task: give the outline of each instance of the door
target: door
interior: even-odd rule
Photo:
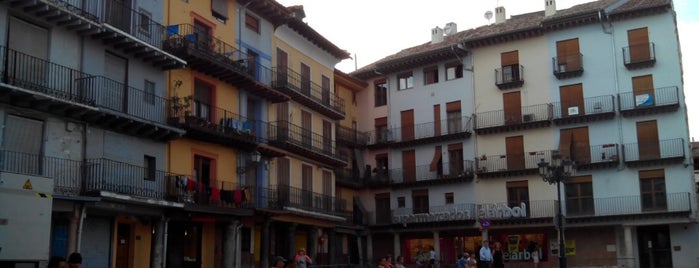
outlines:
[[[193,116],[197,117],[206,122],[212,122],[212,109],[211,104],[213,101],[213,87],[203,81],[195,80],[194,96],[193,100]]]
[[[255,78],[256,80],[259,79],[257,75],[258,71],[257,72],[258,67],[256,66],[258,66],[257,62],[258,54],[251,50],[247,50],[247,68],[248,74]]]
[[[276,105],[277,117],[277,121],[276,136],[278,139],[283,141],[287,139],[288,135],[289,127],[289,102],[284,102],[282,103],[277,103]]]
[[[193,29],[196,41],[195,46],[197,49],[202,50],[206,52],[210,51],[212,48],[212,36],[213,36],[211,27],[195,19]]]
[[[644,268],[668,268],[673,267],[671,245],[671,238],[669,232],[669,228],[666,224],[662,226],[641,226],[637,227],[639,258],[640,260],[639,267]]]
[[[633,91],[634,95],[635,107],[642,107],[653,106],[655,103],[654,86],[652,74],[643,76],[633,77],[632,80]]]
[[[312,115],[310,112],[306,111],[301,111],[302,117],[302,135],[301,140],[303,145],[309,147],[313,146],[312,139],[313,141],[312,133],[313,135],[312,128]]]
[[[128,268],[130,260],[131,224],[119,223],[117,227],[117,240],[116,253],[115,268]]]
[[[585,115],[585,108],[584,101],[582,84],[574,84],[576,85],[561,86],[560,91],[561,111],[562,117]]]
[[[6,77],[9,83],[21,83],[25,86],[31,86],[33,85],[41,87],[45,86],[47,82],[47,68],[48,50],[48,30],[14,17],[10,17],[9,25],[8,48],[14,51],[8,51],[7,62],[15,63],[7,66],[7,72]]]
[[[557,70],[560,72],[568,72],[573,71],[580,70],[581,66],[580,58],[579,45],[579,41],[576,37],[575,39],[573,39],[562,41],[557,42],[557,51],[558,63]]]
[[[276,53],[277,57],[276,62],[277,60],[277,64],[276,70],[277,76],[276,78],[277,82],[277,86],[286,86],[287,82],[288,64],[288,54],[284,51],[279,48],[277,48]]]
[[[290,187],[289,189],[290,181],[290,162],[288,158],[276,158],[277,166],[277,185],[278,205],[284,205],[288,204],[290,196]]]
[[[507,166],[507,170],[520,170],[525,169],[524,152],[523,140],[523,136],[517,136],[513,137],[506,137],[506,152]]]
[[[441,117],[440,106],[441,105],[437,104],[433,106],[434,113],[433,111],[434,117],[434,137],[441,136]]]
[[[106,10],[105,14],[107,15],[106,22],[111,25],[119,29],[128,33],[131,33],[130,29],[131,13],[131,0],[113,0],[111,1],[106,1]]]
[[[333,154],[332,141],[332,126],[331,122],[323,120],[323,151],[327,154],[331,155]]]
[[[519,75],[520,77],[519,70],[519,63],[518,50],[514,51],[501,53],[501,66],[502,70],[501,77],[499,77],[501,83],[506,83],[514,82],[520,80]]]
[[[200,204],[207,204],[209,200],[209,187],[211,186],[212,174],[212,159],[196,155],[194,157],[194,174],[197,185],[196,190],[198,194],[197,202]]]
[[[659,140],[657,128],[657,122],[654,120],[650,121],[636,122],[637,128],[638,152],[639,160],[646,160],[659,159],[660,155]]]
[[[313,187],[313,166],[303,164],[302,167],[302,175],[301,173],[302,181],[301,198],[303,206],[308,208],[312,207]]]
[[[589,136],[589,132],[587,127],[581,127],[572,129],[572,153],[571,151],[572,159],[578,164],[585,164],[590,163],[590,153]]]
[[[412,182],[416,180],[416,176],[415,155],[415,151],[413,150],[409,150],[407,151],[403,151],[402,154],[402,159],[403,181],[405,182]]]
[[[503,94],[504,110],[504,120],[506,125],[520,124],[522,119],[520,92],[511,92]]]
[[[627,31],[629,46],[629,57],[631,63],[640,62],[650,60],[651,56],[648,33],[648,29],[644,27],[644,28],[635,29]]]
[[[99,84],[96,89],[101,96],[96,99],[104,105],[113,110],[126,112],[127,102],[126,87],[128,62],[127,59],[110,53],[105,53],[105,57],[104,74],[107,80]]]
[[[332,191],[332,176],[331,172],[327,170],[323,170],[322,173],[322,180],[323,202],[323,208],[327,210],[331,210],[333,209],[332,204],[333,206]],[[339,197],[339,193],[335,196]]]
[[[333,106],[335,105],[331,103],[330,84],[330,80],[327,76],[322,76],[322,103],[329,106]]]
[[[83,259],[82,263],[84,267],[111,267],[112,247],[112,219],[110,218],[95,216],[91,216],[84,219],[84,226],[81,240],[81,252]]]
[[[305,64],[301,63],[301,71],[300,75],[301,83],[301,92],[307,96],[310,96],[311,86],[311,73],[310,66],[309,66]]]
[[[391,193],[383,193],[381,194],[376,194],[375,199],[376,209],[375,213],[376,224],[387,224],[391,222],[390,194]]]
[[[401,111],[401,141],[408,141],[413,140],[415,135],[414,126],[414,111],[412,110],[407,110],[405,111]]]

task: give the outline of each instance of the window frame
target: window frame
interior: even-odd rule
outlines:
[[[156,179],[156,165],[157,165],[155,156],[148,155],[144,155],[144,167],[143,165],[144,173],[144,180],[153,181],[157,180]]]
[[[388,83],[386,79],[382,79],[374,82],[374,107],[379,107],[388,105],[387,104]]]
[[[452,192],[446,192],[448,193],[444,193],[445,202],[445,206],[446,205],[454,204],[454,193]]]
[[[397,75],[397,83],[398,91],[406,90],[414,88],[414,76],[412,71],[407,71],[409,72],[404,72]]]
[[[642,211],[662,211],[668,209],[667,196],[667,185],[666,185],[664,169],[658,169],[654,170],[645,170],[639,171],[639,188],[641,207]],[[651,207],[646,207],[644,199],[646,195],[650,195],[651,199]],[[650,183],[651,191],[644,191],[644,183]],[[658,184],[662,185],[662,190],[657,190],[656,187]]]
[[[594,202],[594,189],[592,183],[592,176],[583,176],[581,177],[575,177],[570,179],[569,182],[565,183],[565,195],[566,209],[567,213],[571,213],[571,212],[576,215],[592,215],[595,213]],[[584,195],[582,185],[589,186],[590,191],[589,195]],[[573,204],[577,210],[571,210]],[[586,212],[585,207],[590,208],[590,210]]]
[[[412,198],[412,202],[413,206],[412,210],[413,214],[429,213],[429,197],[428,190],[426,189],[414,189],[411,194]]]
[[[156,97],[155,92],[156,83],[147,79],[144,79],[144,91],[143,89],[144,94],[143,98],[144,102],[149,103],[147,104],[155,105],[155,101]]]
[[[246,28],[258,34],[260,34],[261,30],[261,26],[260,19],[254,16],[251,13],[247,12],[245,14],[245,24]]]
[[[405,196],[399,196],[401,197],[397,197],[397,207],[400,208],[405,208],[406,203],[406,199]]]
[[[451,62],[445,64],[445,81],[449,81],[458,79],[463,78],[463,63],[459,62]],[[454,77],[450,78],[450,70],[453,70],[453,73]]]
[[[150,37],[151,35],[150,25],[149,21],[153,20],[152,19],[152,14],[148,11],[142,8],[139,8],[138,15],[138,32],[145,35],[145,36]],[[146,28],[142,28],[145,24]],[[144,17],[146,23],[144,23]]]
[[[436,66],[430,66],[423,69],[423,77],[424,85],[428,85],[435,84],[439,82],[439,75],[438,66],[434,65]],[[430,78],[432,79],[427,79]]]

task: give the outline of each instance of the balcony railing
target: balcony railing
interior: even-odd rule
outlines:
[[[94,95],[90,98],[95,100],[95,106],[119,113],[123,113],[146,121],[155,122],[162,124],[166,124],[167,106],[167,99],[157,95],[158,92],[148,93],[141,90],[102,76],[91,76],[75,80],[80,88],[86,89],[86,91]]]
[[[648,42],[650,43],[630,46],[622,48],[624,63],[627,68],[632,69],[646,67],[654,65],[656,60],[655,55],[655,48],[653,42]]]
[[[460,178],[469,179],[473,177],[473,161],[465,160],[465,161],[453,163],[446,162],[441,165],[432,166],[430,165],[420,165],[413,168],[401,168],[391,169],[388,174],[389,174],[391,182],[395,184],[403,183],[407,183],[419,181],[427,181],[445,179]]]
[[[339,144],[341,142],[345,144],[350,146],[357,147],[366,146],[368,139],[367,133],[361,132],[355,129],[337,124],[336,127],[336,140]]]
[[[481,130],[491,128],[495,128],[515,126],[540,122],[549,122],[552,117],[552,108],[550,104],[537,104],[539,105],[524,106],[519,109],[521,110],[511,111],[501,110],[477,113],[476,116],[476,124],[475,126],[476,130]]]
[[[177,175],[166,172],[117,161],[101,158],[87,160],[85,185],[87,193],[104,191],[127,195],[140,198],[149,199],[164,200],[166,195],[166,178]]]
[[[615,112],[615,104],[613,95],[607,95],[605,96],[600,96],[585,98],[582,102],[574,101],[565,101],[552,103],[553,107],[553,116],[554,120],[561,121],[560,119],[565,119],[577,117],[583,117],[587,116],[611,114],[612,116]]]
[[[500,89],[507,89],[521,87],[524,82],[524,73],[522,65],[517,64],[517,65],[508,66],[504,66],[500,68],[495,69],[495,85]]]
[[[82,162],[80,161],[72,160],[27,153],[0,150],[0,171],[51,178],[54,183],[53,194],[75,196],[81,194]]]
[[[624,161],[628,163],[630,162],[649,161],[676,159],[683,159],[685,155],[685,149],[684,140],[680,137],[675,139],[661,140],[657,143],[628,143],[624,144]]]
[[[415,141],[423,141],[428,142],[435,138],[443,137],[445,140],[462,139],[469,136],[472,130],[472,124],[471,117],[467,116],[463,116],[458,118],[448,119],[435,122],[429,122],[403,127],[398,127],[390,129],[375,130],[367,132],[367,140],[368,145],[375,145],[391,143],[395,146],[406,145],[411,145]],[[396,144],[398,143],[406,143],[404,144]]]
[[[604,216],[627,215],[653,213],[682,212],[691,212],[691,193],[687,192],[679,192],[677,193],[657,193],[651,198],[645,198],[642,196],[624,196],[600,198],[591,198],[570,199],[566,200],[566,214],[569,218],[578,217],[591,217]]]
[[[612,166],[617,165],[620,159],[618,144],[602,144],[604,145],[582,146],[573,145],[575,146],[570,158],[575,162],[579,169],[586,168],[598,165],[607,165]]]
[[[237,70],[242,74],[248,74],[248,59],[246,54],[233,46],[213,36],[206,32],[197,32],[192,24],[179,24],[177,25],[171,25],[167,26],[167,41],[165,44],[165,49],[175,49],[185,47],[202,53],[206,56],[210,56],[212,61],[222,61],[230,67]],[[267,76],[269,80],[271,77]]]
[[[494,220],[520,219],[533,218],[549,218],[555,216],[558,202],[555,200],[527,200],[529,201],[524,201],[517,204],[509,204],[504,202],[500,203],[494,203],[478,204],[477,208],[479,215]]]
[[[479,174],[492,173],[501,173],[522,171],[529,170],[538,170],[538,164],[542,159],[547,162],[550,162],[551,155],[551,151],[534,151],[532,152],[527,152],[520,154],[512,154],[481,156],[478,160],[478,164],[476,172]]]
[[[635,111],[660,110],[667,109],[673,111],[679,107],[679,89],[675,85],[670,87],[665,87],[635,92],[627,92],[619,94],[619,104],[621,113],[627,115],[634,114]]]
[[[290,90],[289,95],[301,97],[296,99],[297,101],[313,107],[313,104],[319,104],[323,109],[317,110],[335,119],[343,119],[345,113],[344,100],[332,92],[330,88],[325,89],[321,86],[291,69],[287,67],[274,67],[273,87]],[[305,101],[310,100],[311,102]]]
[[[179,175],[175,176],[166,176],[166,198],[169,200],[187,204],[193,204],[205,206],[228,208],[252,208],[255,203],[252,197],[254,197],[254,189],[241,185],[230,180],[222,180],[210,179],[206,182],[193,180],[194,176],[188,176]]]
[[[270,122],[267,127],[268,129],[268,135],[267,140],[270,142],[278,142],[282,146],[291,145],[293,150],[312,158],[318,158],[316,155],[322,156],[326,160],[332,160],[341,163],[346,163],[337,152],[335,145],[335,141],[331,137],[327,137],[313,132],[311,129],[302,127],[291,123],[282,119],[281,121]]]
[[[172,125],[184,127],[189,129],[193,138],[216,142],[226,145],[243,145],[238,142],[255,143],[254,122],[249,120],[245,117],[238,114],[209,104],[201,101],[195,100],[193,96],[181,97],[173,97],[169,102],[169,110],[168,123]]]
[[[583,67],[583,54],[572,54],[561,57],[553,57],[552,60],[553,69],[553,73],[558,79],[562,79],[567,78],[581,76],[584,70]]]
[[[261,208],[284,210],[288,208],[297,209],[337,216],[344,216],[347,212],[347,204],[346,200],[328,195],[318,193],[304,189],[283,185],[268,187],[257,187],[257,192],[254,196],[259,199],[257,206]]]
[[[472,203],[462,203],[460,204],[450,204],[438,206],[433,206],[422,209],[415,209],[411,207],[397,208],[393,210],[391,214],[392,216],[391,223],[396,224],[421,223],[451,221],[467,221],[471,220],[474,221],[478,218],[478,213],[476,209],[476,204]],[[427,213],[414,213],[417,211],[421,211],[427,209]]]
[[[364,182],[364,175],[361,171],[345,168],[336,168],[335,171],[335,177],[336,183],[340,184],[349,185],[356,186],[354,187],[361,186]]]

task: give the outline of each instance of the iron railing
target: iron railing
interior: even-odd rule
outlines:
[[[315,102],[327,107],[339,113],[344,114],[345,111],[344,100],[333,93],[329,87],[325,89],[321,86],[310,80],[310,78],[305,78],[300,74],[288,67],[282,67],[278,66],[278,67],[273,68],[274,76],[273,87],[277,88],[282,87],[288,88],[297,92],[309,98]]]
[[[256,191],[253,195],[257,200],[256,204],[258,208],[283,209],[287,207],[337,216],[344,216],[347,212],[347,201],[343,199],[329,195],[314,192],[309,190],[283,185],[278,185],[269,187],[257,187]]]
[[[368,134],[349,127],[341,126],[340,124],[336,124],[336,141],[340,142],[340,141],[361,146],[366,145],[368,140]]]
[[[462,203],[460,204],[450,204],[438,206],[432,206],[428,208],[426,213],[415,213],[416,209],[412,207],[396,208],[391,213],[392,217],[391,222],[395,224],[420,223],[430,222],[453,221],[458,221],[475,220],[478,215],[476,208],[476,204],[472,203]],[[417,209],[418,211],[423,209]]]
[[[430,165],[419,165],[412,168],[399,168],[391,169],[388,174],[392,183],[402,183],[416,181],[438,180],[442,179],[462,177],[466,178],[473,176],[473,161],[465,160],[464,161],[455,163],[445,162],[441,165],[432,166]]]
[[[583,144],[581,145],[575,144],[573,151],[571,151],[570,159],[574,161],[579,166],[584,165],[604,163],[610,162],[614,163],[618,162],[620,158],[619,151],[619,146],[616,144],[609,144],[595,145],[591,146]]]
[[[164,200],[166,195],[166,178],[178,175],[167,172],[135,165],[103,158],[85,160],[87,164],[86,168],[85,189],[88,192],[97,192],[104,191],[128,195],[135,197],[160,200]]]
[[[230,133],[228,134],[236,133],[241,134],[254,135],[253,130],[254,122],[238,114],[209,104],[209,103],[198,100],[191,95],[186,97],[172,97],[169,102],[168,117],[169,123],[178,125],[184,123],[210,128],[223,134]]]
[[[609,113],[615,113],[614,95],[606,95],[604,96],[600,96],[585,98],[582,102],[574,101],[564,101],[552,103],[553,109],[553,119],[559,119],[569,117],[589,115]]]
[[[653,42],[648,42],[650,43],[629,46],[622,48],[623,57],[625,65],[630,65],[647,62],[653,62],[656,60],[655,55],[655,47]]]
[[[152,93],[141,90],[103,76],[90,76],[76,80],[80,87],[85,89],[91,93],[95,102],[95,106],[116,112],[130,115],[134,117],[148,121],[165,124],[167,112],[167,99],[158,95],[159,92],[154,89]]]
[[[667,159],[670,158],[677,158],[684,157],[685,153],[684,139],[680,138],[673,139],[661,140],[657,143],[628,143],[624,144],[624,162]]]
[[[554,200],[529,200],[514,204],[509,204],[506,202],[500,202],[483,204],[483,203],[477,205],[478,214],[487,218],[494,219],[525,218],[546,218],[555,217],[558,201]],[[521,206],[523,202],[525,206]]]
[[[679,192],[675,193],[662,193],[663,197],[658,199],[656,194],[656,202],[652,206],[644,203],[643,197],[639,195],[631,196],[622,196],[599,198],[594,198],[576,199],[577,203],[566,199],[566,215],[569,217],[598,216],[622,215],[667,212],[689,212],[691,209],[691,193],[687,192]]]
[[[43,0],[56,6],[64,9],[74,14],[78,15],[87,19],[95,22],[99,22],[99,14],[101,14],[100,10],[102,5],[101,1],[95,1],[73,0]]]
[[[536,151],[517,154],[507,154],[499,155],[481,156],[478,160],[477,172],[479,173],[500,172],[533,169],[538,169],[538,164],[542,159],[547,162],[550,162],[551,158],[551,151],[547,150],[548,151]]]
[[[551,120],[552,116],[552,108],[550,104],[537,104],[539,105],[522,106],[520,111],[513,112],[506,114],[504,110],[500,110],[477,113],[476,116],[476,123],[475,128],[478,129],[511,125],[516,125]]]
[[[326,136],[315,133],[310,129],[296,125],[284,120],[271,122],[267,125],[268,132],[268,140],[289,143],[323,155],[337,159],[341,159],[336,149],[335,142],[333,141],[331,136]],[[266,123],[261,123],[262,127],[265,127]]]
[[[391,142],[405,142],[409,141],[436,137],[464,133],[470,133],[472,129],[472,124],[471,117],[467,116],[463,116],[461,117],[437,121],[422,123],[404,127],[397,127],[389,129],[385,129],[368,131],[366,136],[368,145]]]
[[[572,54],[561,57],[552,57],[553,72],[557,77],[561,77],[563,75],[569,74],[578,73],[583,71],[583,54]]]
[[[82,162],[74,160],[45,156],[29,153],[0,150],[0,171],[29,175],[47,177],[52,179],[54,183],[53,193],[55,194],[75,196],[81,194]]]
[[[166,196],[168,200],[176,201],[181,203],[230,208],[252,208],[254,203],[253,197],[255,189],[242,185],[231,180],[219,179],[210,179],[205,182],[194,180],[195,176],[188,176],[178,175],[176,176],[166,176],[166,183],[167,187]]]
[[[679,105],[679,89],[675,86],[669,86],[671,87],[654,88],[656,89],[633,92],[619,93],[619,101],[620,111],[626,111],[630,110],[673,105]]]
[[[516,64],[518,65],[505,66],[495,69],[495,85],[502,89],[511,88],[521,86],[524,82],[524,71],[522,65]]]

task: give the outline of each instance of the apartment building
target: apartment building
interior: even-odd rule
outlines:
[[[504,260],[511,265],[524,265],[531,260],[530,244],[537,244],[543,267],[558,265],[559,248],[555,217],[558,206],[557,190],[561,190],[568,264],[575,266],[598,266],[625,265],[629,267],[691,267],[696,265],[696,253],[684,249],[695,247],[696,204],[678,40],[674,13],[671,1],[596,1],[557,11],[555,1],[548,0],[542,5],[543,11],[506,17],[505,7],[496,7],[494,24],[453,33],[454,25],[433,29],[432,42],[406,49],[351,73],[371,84],[362,97],[366,99],[389,92],[385,108],[368,107],[361,117],[360,128],[389,143],[382,151],[367,150],[367,157],[383,153],[388,155],[387,179],[360,193],[368,211],[375,211],[367,246],[370,256],[384,256],[390,248],[393,254],[407,256],[409,262],[426,248],[434,247],[443,263],[454,263],[453,256],[464,251],[477,252],[482,238],[500,242],[507,253]],[[410,121],[409,109],[423,110],[423,116],[437,104],[425,104],[425,99],[437,99],[451,93],[462,101],[463,115],[472,117],[472,135],[458,138],[463,144],[465,161],[473,159],[473,181],[446,181],[433,166],[439,157],[414,161],[400,143],[422,128]],[[558,188],[543,181],[538,171],[540,162],[551,162],[555,155],[575,161],[578,171]],[[456,79],[458,94],[449,89],[448,81],[441,83],[441,77],[450,75],[447,51],[461,60],[462,79]],[[429,170],[438,176],[415,176],[415,181],[429,185],[424,193],[416,183],[405,186],[406,174],[419,173],[421,163],[430,163]],[[419,145],[425,148],[440,146],[440,141],[432,140]],[[450,200],[441,186],[454,192]],[[364,177],[372,179],[382,173],[376,172]],[[423,157],[433,154],[428,151],[416,154]],[[429,204],[424,210],[416,209],[420,204]],[[463,197],[464,206],[453,201]]]

